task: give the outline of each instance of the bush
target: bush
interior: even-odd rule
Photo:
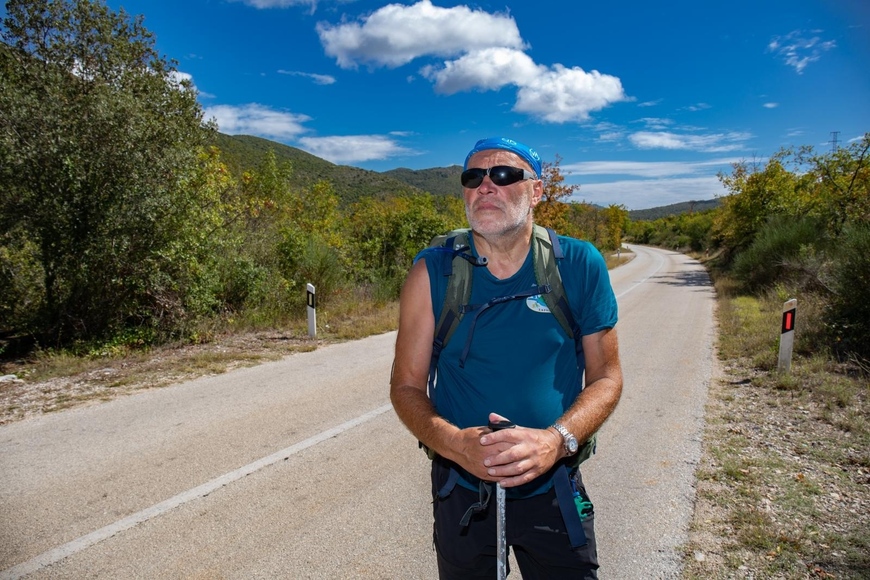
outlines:
[[[834,293],[832,304],[832,326],[839,351],[852,352],[866,358],[870,357],[870,224],[855,224],[845,228],[836,247],[836,259],[833,271],[832,289]]]
[[[756,290],[772,286],[775,282],[792,281],[799,286],[810,287],[817,285],[820,274],[819,269],[818,251],[824,247],[824,239],[820,239],[819,231],[824,231],[818,220],[808,218],[796,219],[777,216],[770,219],[761,229],[750,246],[736,256],[733,267],[734,274],[748,290]]]

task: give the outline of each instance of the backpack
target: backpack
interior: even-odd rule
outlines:
[[[451,253],[451,259],[443,261],[442,274],[449,277],[441,314],[435,326],[429,376],[429,391],[434,391],[438,360],[443,349],[451,338],[464,315],[476,310],[481,311],[495,305],[511,300],[540,295],[567,334],[573,338],[579,367],[583,355],[581,330],[571,311],[559,269],[559,262],[565,257],[555,230],[534,224],[532,239],[533,265],[537,285],[530,290],[516,295],[495,298],[482,305],[470,305],[473,268],[487,265],[487,258],[473,256],[470,252],[470,228],[459,229],[434,237],[429,246],[414,257],[414,262],[433,253]],[[581,445],[572,462],[577,466],[596,452],[597,432]],[[461,367],[470,345],[470,339],[460,360]],[[432,460],[434,453],[420,443]]]

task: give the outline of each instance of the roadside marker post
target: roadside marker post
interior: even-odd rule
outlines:
[[[307,303],[308,325],[308,334],[310,338],[315,338],[316,334],[316,298],[315,287],[309,283],[307,285]]]
[[[783,308],[780,343],[778,366],[778,371],[787,373],[790,372],[792,354],[793,350],[795,325],[796,309],[797,299],[791,299],[783,304]]]

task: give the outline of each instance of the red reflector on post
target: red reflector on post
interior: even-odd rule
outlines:
[[[795,319],[796,309],[793,309],[783,312],[782,325],[782,333],[788,332],[794,330]]]

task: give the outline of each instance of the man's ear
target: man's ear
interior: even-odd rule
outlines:
[[[541,201],[543,194],[543,182],[540,180],[535,180],[533,188],[533,193],[531,201],[531,207],[535,207]]]

